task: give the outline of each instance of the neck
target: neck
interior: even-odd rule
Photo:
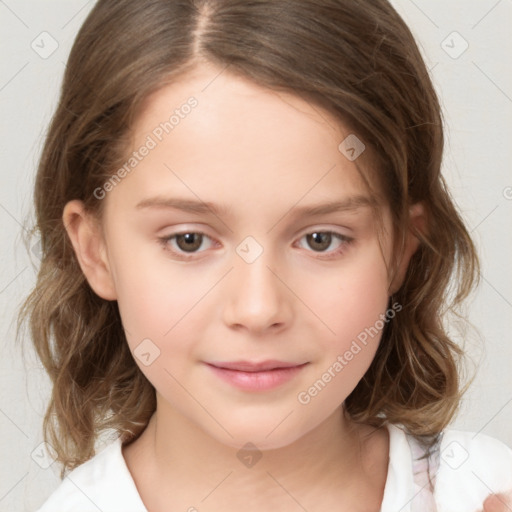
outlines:
[[[208,505],[208,510],[256,510],[282,508],[284,500],[294,500],[307,510],[319,510],[336,499],[338,509],[340,499],[349,504],[355,489],[361,489],[361,482],[376,482],[376,462],[369,463],[368,453],[373,450],[368,445],[373,429],[355,424],[347,419],[341,407],[321,424],[295,442],[277,449],[251,452],[227,446],[214,439],[174,410],[159,406],[140,438],[124,450],[126,461],[148,510],[169,509],[170,503],[183,510],[202,510],[202,505]],[[156,487],[160,492],[148,492]]]

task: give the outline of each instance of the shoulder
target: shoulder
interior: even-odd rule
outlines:
[[[483,502],[492,493],[506,492],[512,490],[512,451],[505,443],[485,434],[448,429],[442,432],[428,460],[424,458],[425,450],[416,438],[406,433],[403,425],[387,423],[390,436],[388,473],[381,512],[389,512],[399,510],[406,512],[413,510],[437,510],[437,512],[475,512],[482,509]],[[429,473],[434,487],[433,492],[429,480]]]
[[[121,441],[118,439],[88,461],[69,473],[63,480],[60,485],[37,512],[94,512],[98,511],[109,512],[147,512],[141,500],[123,457]]]
[[[486,497],[491,493],[506,492],[512,490],[512,449],[499,440],[485,434],[448,429],[444,432],[440,448],[439,469],[436,477],[435,492],[436,501],[440,504],[439,512],[460,510],[461,498],[467,505],[469,511],[472,506],[476,510],[480,508]]]

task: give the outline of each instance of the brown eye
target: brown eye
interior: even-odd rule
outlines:
[[[345,253],[354,241],[354,239],[343,234],[332,231],[315,231],[301,236],[299,246],[311,252],[318,254],[318,258],[326,259],[339,257]]]
[[[178,259],[182,259],[195,258],[214,246],[215,242],[207,235],[201,232],[184,232],[172,234],[158,239],[163,248],[167,251],[174,257]]]
[[[310,234],[306,235],[308,245],[315,250],[323,252],[331,245],[332,239],[332,234],[328,232],[315,232]]]
[[[196,251],[201,247],[203,240],[203,235],[199,233],[186,233],[184,234],[175,235],[176,243],[179,249],[185,252],[192,252]]]

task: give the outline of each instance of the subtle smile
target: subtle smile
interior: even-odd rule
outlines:
[[[226,362],[212,362],[206,364],[218,377],[238,388],[249,391],[264,391],[275,388],[289,381],[301,371],[308,363],[293,363],[271,360],[259,362],[242,361]]]

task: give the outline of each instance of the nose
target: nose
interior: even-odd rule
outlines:
[[[227,298],[224,308],[224,322],[231,328],[239,330],[246,330],[256,334],[262,334],[270,330],[275,333],[286,328],[292,320],[292,294],[285,284],[286,280],[275,267],[275,262],[271,262],[265,251],[256,261],[249,263],[239,258],[230,277],[227,293]]]

